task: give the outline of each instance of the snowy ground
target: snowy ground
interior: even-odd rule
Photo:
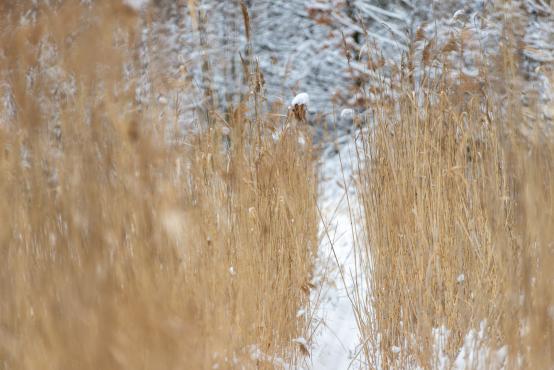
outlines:
[[[353,139],[347,136],[342,138],[337,154],[332,147],[324,153],[321,164],[320,196],[319,200],[320,220],[320,247],[314,281],[316,287],[311,294],[311,301],[313,310],[311,324],[312,336],[308,342],[311,346],[311,355],[306,361],[304,369],[338,369],[359,368],[358,353],[359,335],[352,303],[353,285],[356,274],[354,229],[359,222],[359,212],[355,211],[357,204],[354,186],[352,179],[353,171],[356,167],[356,155],[354,149]]]

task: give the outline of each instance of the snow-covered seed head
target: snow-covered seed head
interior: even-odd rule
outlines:
[[[309,95],[306,93],[300,93],[294,97],[289,108],[292,112],[295,118],[299,121],[306,121],[306,115],[309,103]]]
[[[123,4],[134,10],[138,12],[145,8],[148,5],[149,1],[150,0],[123,0]]]
[[[158,103],[161,105],[167,105],[168,103],[168,102],[167,98],[163,96],[159,96],[158,99]]]
[[[299,105],[309,105],[309,103],[310,99],[308,94],[306,93],[301,93],[297,95],[296,95],[292,101],[291,104],[292,106]]]

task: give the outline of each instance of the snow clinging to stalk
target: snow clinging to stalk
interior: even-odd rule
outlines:
[[[123,3],[129,7],[136,11],[140,11],[141,10],[147,6],[149,2],[149,0],[123,0]]]
[[[292,107],[296,106],[297,105],[304,105],[308,106],[309,104],[310,99],[308,94],[306,93],[299,93],[299,94],[295,96],[291,103]]]

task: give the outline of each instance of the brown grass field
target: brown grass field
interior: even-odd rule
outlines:
[[[368,367],[413,368],[415,363],[427,368],[455,368],[455,361],[471,330],[480,338],[472,345],[475,351],[483,350],[482,359],[466,360],[466,368],[493,369],[551,369],[554,363],[554,189],[554,144],[549,122],[544,120],[536,100],[523,107],[521,101],[523,80],[519,71],[514,37],[507,32],[506,43],[494,60],[480,66],[480,74],[473,78],[462,75],[448,57],[453,53],[463,53],[459,41],[449,46],[427,42],[435,51],[422,52],[422,60],[407,60],[406,66],[420,65],[421,83],[415,87],[412,78],[415,68],[400,71],[398,77],[399,99],[370,106],[379,124],[369,133],[362,133],[359,143],[360,166],[358,188],[365,215],[365,245],[359,249],[360,262],[370,293],[355,304],[364,343],[363,354]],[[449,337],[432,335],[442,328],[449,330]]]
[[[310,308],[311,283],[319,242],[317,149],[311,145],[309,128],[279,103],[269,108],[260,92],[261,74],[250,55],[243,68],[251,96],[221,112],[210,106],[205,117],[196,117],[186,133],[178,125],[178,113],[159,103],[144,104],[134,97],[142,67],[139,53],[141,18],[119,2],[98,0],[91,7],[68,1],[53,1],[32,13],[33,22],[20,22],[30,2],[0,3],[0,285],[0,369],[256,369],[299,368],[310,350],[293,339],[313,335],[309,316],[296,315],[300,308]],[[429,41],[420,58],[409,52],[403,64],[393,71],[389,87],[376,78],[377,91],[396,91],[396,99],[368,100],[366,124],[357,132],[358,166],[355,178],[364,218],[351,220],[363,226],[355,259],[365,280],[352,297],[361,339],[360,357],[367,368],[398,369],[454,369],[461,349],[471,347],[477,355],[465,365],[471,369],[553,369],[554,363],[554,145],[551,128],[535,98],[522,105],[522,77],[516,37],[507,31],[498,55],[479,66],[478,77],[464,76],[450,57],[463,52],[464,34],[444,45]],[[159,86],[187,87],[164,77]],[[278,141],[272,137],[275,129],[287,126]],[[298,143],[298,134],[306,139],[304,146]],[[467,344],[472,332],[478,340]],[[243,7],[248,33],[248,11]],[[547,76],[554,82],[553,68]]]
[[[33,26],[2,21],[0,70],[11,83],[16,112],[0,129],[0,222],[0,369],[169,369],[234,368],[240,364],[249,368],[273,368],[273,356],[294,364],[300,350],[291,340],[306,333],[307,322],[295,316],[299,308],[307,304],[307,287],[317,246],[316,179],[311,150],[300,148],[292,131],[275,143],[266,127],[278,124],[275,119],[247,111],[247,102],[230,110],[207,129],[167,139],[158,106],[138,106],[133,97],[134,81],[123,80],[123,64],[133,62],[133,51],[138,23],[133,13],[106,0],[91,9],[65,4],[55,10],[41,9]],[[62,91],[64,82],[75,86],[71,96]],[[47,56],[45,41],[57,52]],[[252,350],[265,354],[253,360]],[[44,58],[55,58],[45,67]],[[34,79],[29,81],[29,71],[35,71]]]

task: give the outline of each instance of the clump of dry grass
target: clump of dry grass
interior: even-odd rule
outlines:
[[[554,172],[554,146],[543,121],[529,119],[533,107],[522,107],[516,61],[512,56],[514,50],[506,45],[493,70],[482,69],[480,76],[473,78],[460,74],[452,79],[445,58],[438,54],[442,70],[426,67],[430,62],[422,61],[424,71],[419,84],[412,82],[413,71],[405,71],[400,80],[398,101],[372,106],[377,123],[373,130],[363,134],[360,159],[365,161],[360,172],[359,189],[365,212],[366,246],[358,252],[370,290],[367,300],[357,302],[357,309],[364,346],[364,356],[369,367],[390,368],[451,368],[457,358],[462,359],[461,348],[484,355],[471,361],[465,358],[467,368],[551,368],[554,363],[554,213],[554,190],[552,183]],[[479,339],[471,349],[467,348],[469,332],[478,333]]]
[[[133,49],[136,44],[137,20],[130,10],[110,2],[96,2],[93,7],[65,3],[50,8],[39,7],[28,25],[19,21],[25,5],[2,8],[0,75],[13,106],[6,105],[0,115],[0,172],[0,262],[0,367],[8,369],[209,368],[217,364],[221,368],[272,368],[281,366],[280,358],[294,366],[300,353],[291,340],[305,334],[307,323],[296,315],[298,308],[307,304],[306,288],[317,240],[315,171],[310,150],[300,148],[292,131],[275,142],[263,127],[279,124],[271,116],[251,115],[242,104],[207,128],[169,142],[157,106],[143,107],[134,101],[135,79],[123,79],[124,66],[134,65]]]

